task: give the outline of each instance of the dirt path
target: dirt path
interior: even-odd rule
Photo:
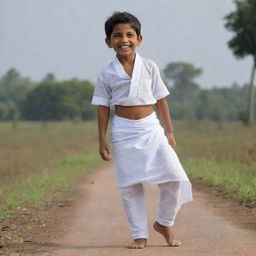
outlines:
[[[184,205],[179,212],[176,221],[174,229],[175,234],[184,244],[180,247],[168,247],[161,236],[157,233],[153,231],[152,226],[156,214],[158,199],[158,186],[146,185],[146,200],[148,212],[150,229],[150,236],[148,242],[148,247],[142,250],[135,250],[127,249],[126,246],[131,240],[130,235],[121,202],[119,191],[115,183],[115,176],[113,164],[109,164],[92,175],[86,183],[81,185],[80,199],[76,201],[71,210],[72,215],[66,222],[66,230],[62,237],[47,242],[43,246],[46,251],[39,255],[46,256],[91,256],[98,255],[102,256],[107,255],[111,256],[140,255],[159,255],[163,256],[167,255],[184,256],[243,256],[252,256],[256,255],[256,231],[245,229],[234,224],[234,219],[223,215],[220,209],[226,206],[220,199],[214,199],[212,195],[208,195],[197,189],[193,185],[193,191],[194,201]]]

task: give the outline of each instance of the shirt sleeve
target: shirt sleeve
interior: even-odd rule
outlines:
[[[93,105],[99,105],[110,106],[111,94],[111,89],[105,84],[104,84],[102,76],[99,74],[97,78],[97,80],[94,91],[93,97],[91,103]]]
[[[165,97],[170,94],[166,86],[162,80],[158,66],[153,61],[152,79],[153,80],[152,83],[153,83],[152,87],[153,95],[156,100],[158,100]]]

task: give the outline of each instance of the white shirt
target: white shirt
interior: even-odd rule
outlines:
[[[151,60],[142,57],[137,53],[136,53],[132,77],[127,74],[117,57],[106,67],[99,73],[96,84],[91,104],[109,106],[113,111],[116,105],[130,106],[139,105],[155,104],[157,100],[165,97],[170,94],[167,88],[161,79],[160,72],[155,62]]]

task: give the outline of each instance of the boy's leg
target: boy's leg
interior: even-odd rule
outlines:
[[[132,237],[135,240],[135,244],[132,245],[131,248],[140,248],[144,244],[143,248],[146,244],[146,240],[148,237],[148,229],[147,218],[144,200],[144,189],[143,185],[140,183],[134,185],[123,188],[121,188],[121,195],[124,208],[126,215],[127,215],[129,227],[131,231]],[[139,242],[140,246],[137,246]]]
[[[167,243],[172,246],[178,246],[182,243],[181,242],[177,240],[173,234],[171,229],[170,227],[174,225],[175,218],[178,211],[180,207],[178,204],[178,202],[180,191],[180,187],[181,183],[178,181],[170,181],[172,182],[168,182],[160,184],[159,183],[160,195],[159,209],[158,211],[157,220],[154,224],[154,229],[160,233],[165,237]]]
[[[159,209],[157,218],[157,222],[162,225],[165,226],[173,226],[174,224],[175,218],[177,213],[179,209],[178,201],[180,192],[180,187],[181,183],[178,181],[171,181],[164,183],[158,184],[160,191],[160,196]]]

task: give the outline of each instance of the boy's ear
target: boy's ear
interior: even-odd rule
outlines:
[[[138,38],[138,47],[141,43],[143,38],[142,35],[139,35]]]
[[[105,41],[105,42],[109,48],[112,48],[112,46],[110,41],[106,36]]]

